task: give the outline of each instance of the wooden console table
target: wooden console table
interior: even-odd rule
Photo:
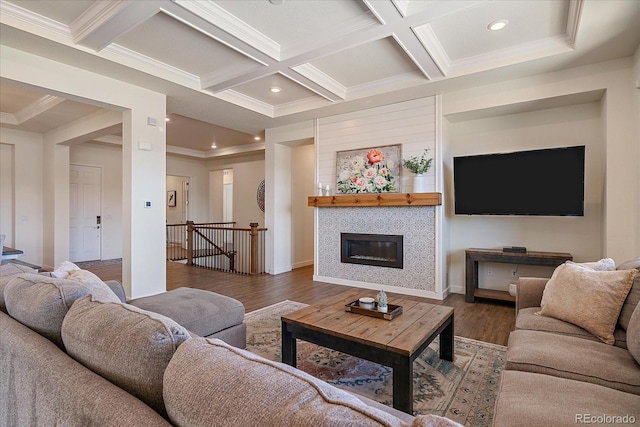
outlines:
[[[571,254],[567,253],[541,252],[529,252],[521,253],[505,252],[500,249],[469,249],[465,251],[466,253],[466,293],[465,302],[474,302],[475,297],[515,302],[515,297],[511,296],[508,292],[488,289],[482,289],[478,288],[478,262],[489,262],[546,266],[550,266],[555,267],[573,258]]]

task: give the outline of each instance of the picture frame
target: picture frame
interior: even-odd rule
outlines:
[[[336,194],[389,193],[398,193],[400,188],[402,166],[401,157],[401,144],[390,145],[343,151],[336,152]]]
[[[176,200],[177,194],[175,190],[171,190],[167,192],[167,206],[170,207],[176,207]]]

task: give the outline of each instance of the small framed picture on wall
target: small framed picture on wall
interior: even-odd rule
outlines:
[[[174,190],[172,190],[167,192],[167,206],[170,207],[176,207],[176,191]]]

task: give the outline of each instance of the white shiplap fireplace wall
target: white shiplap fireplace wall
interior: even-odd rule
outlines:
[[[447,296],[448,290],[443,289],[443,265],[441,237],[442,206],[396,206],[392,207],[315,207],[315,263],[314,280],[325,282],[441,299]],[[427,147],[433,160],[433,166],[428,173],[430,191],[441,192],[442,161],[439,146],[439,98],[429,97],[321,119],[317,122],[316,138],[317,181],[325,185],[329,183],[334,194],[336,179],[336,152],[341,151],[401,144],[401,158],[421,155]],[[404,236],[404,268],[400,269],[344,263],[340,262],[340,233],[396,234]],[[400,182],[400,191],[404,193],[411,192],[412,174],[403,169]]]

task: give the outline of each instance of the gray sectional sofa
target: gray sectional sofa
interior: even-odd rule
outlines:
[[[53,425],[76,426],[200,426],[204,425],[245,426],[253,425],[296,426],[457,426],[454,422],[435,416],[412,416],[334,387],[287,365],[266,360],[241,348],[245,346],[244,307],[239,302],[205,291],[181,289],[154,296],[126,302],[122,289],[117,282],[104,283],[88,273],[64,279],[50,278],[26,271],[8,271],[0,267],[0,426],[30,426]]]
[[[552,317],[540,315],[543,293],[549,279],[531,278],[521,278],[518,283],[516,301],[516,330],[510,334],[505,366],[495,410],[494,426],[574,426],[578,424],[619,425],[640,423],[640,309],[637,304],[640,299],[640,273],[634,279],[631,275],[632,286],[626,297],[613,332],[614,344],[607,344],[590,332],[572,323]],[[607,303],[602,297],[590,302],[593,306],[583,312],[596,314],[598,307]],[[619,266],[617,270],[640,269],[640,258]]]

